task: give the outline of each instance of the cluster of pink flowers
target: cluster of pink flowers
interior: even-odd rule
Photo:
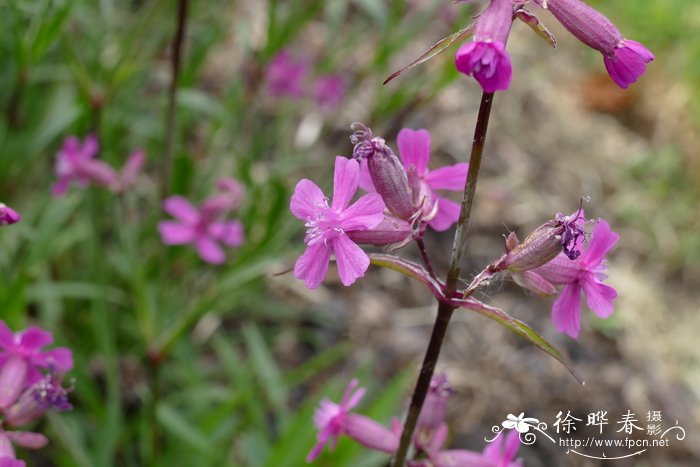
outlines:
[[[346,90],[346,83],[344,77],[339,74],[321,74],[314,78],[310,77],[311,65],[308,60],[299,59],[287,50],[281,50],[270,60],[265,71],[265,82],[268,93],[275,97],[284,97],[292,99],[312,98],[321,109],[329,111],[335,109],[343,100]]]
[[[444,449],[448,434],[448,426],[445,420],[447,403],[452,391],[446,374],[442,373],[434,376],[412,440],[415,453],[412,460],[407,463],[410,467],[522,467],[522,461],[514,460],[520,444],[519,435],[516,431],[512,431],[506,436],[497,438],[481,452],[453,449]],[[306,458],[307,462],[313,462],[328,443],[333,449],[341,435],[347,436],[367,448],[391,454],[398,449],[402,426],[398,419],[393,418],[389,428],[366,416],[351,412],[360,402],[365,393],[365,388],[358,388],[358,381],[353,379],[347,387],[338,405],[327,399],[322,400],[314,415],[314,424],[318,430],[317,442]]]
[[[96,137],[89,134],[82,143],[77,137],[71,136],[65,139],[62,147],[57,156],[55,166],[55,172],[58,179],[52,186],[51,190],[53,197],[61,197],[67,192],[72,183],[84,188],[90,184],[103,187],[115,192],[121,192],[134,183],[145,162],[145,152],[141,150],[134,150],[128,157],[121,171],[117,171],[105,162],[96,158],[99,151],[99,143]]]
[[[7,431],[7,428],[21,427],[40,418],[50,409],[61,411],[73,409],[67,397],[70,389],[62,386],[63,377],[73,366],[72,352],[68,349],[60,347],[49,350],[42,350],[54,341],[50,333],[33,326],[14,334],[4,322],[0,320],[0,412],[2,416],[2,425],[0,425],[0,465],[11,467],[24,467],[26,462],[16,459],[13,444],[33,449],[43,448],[49,441],[43,434],[19,431]]]
[[[164,200],[163,209],[176,219],[159,222],[158,229],[163,242],[168,245],[183,245],[188,244],[194,246],[203,261],[213,264],[222,264],[226,258],[222,245],[229,247],[238,247],[244,242],[244,233],[242,224],[237,220],[226,220],[227,216],[236,210],[240,203],[243,191],[242,186],[232,178],[220,178],[216,184],[217,192],[205,200],[199,209],[184,197],[175,195]]]
[[[326,276],[331,255],[335,255],[341,282],[348,286],[364,275],[370,264],[369,257],[357,244],[365,244],[379,246],[402,245],[414,238],[422,235],[427,224],[437,231],[447,230],[457,219],[460,211],[458,204],[438,194],[437,190],[462,190],[466,180],[468,165],[461,163],[430,171],[428,165],[430,158],[430,134],[425,130],[402,129],[398,137],[400,160],[380,137],[373,137],[370,129],[358,124],[351,139],[355,146],[352,160],[338,155],[335,162],[333,197],[330,204],[321,189],[309,179],[303,179],[297,184],[290,203],[291,212],[305,223],[307,250],[297,261],[294,270],[295,277],[304,280],[308,288],[317,288]],[[369,192],[352,204],[350,203],[359,186]]]
[[[580,41],[602,54],[605,66],[610,76],[617,85],[624,89],[636,81],[644,74],[648,63],[654,59],[654,55],[642,44],[625,38],[611,21],[601,13],[579,0],[535,0],[536,5],[551,12],[560,23]],[[507,89],[510,84],[512,73],[511,61],[505,49],[513,20],[519,18],[529,22],[540,22],[533,14],[523,7],[527,2],[520,0],[490,0],[489,5],[478,17],[472,41],[462,45],[456,53],[455,61],[458,71],[475,78],[486,93]]]

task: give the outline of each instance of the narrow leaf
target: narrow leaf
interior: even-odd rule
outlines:
[[[461,41],[469,37],[473,34],[475,25],[477,23],[473,23],[468,26],[440,40],[430,47],[426,52],[409,64],[390,75],[382,84],[386,84],[401,74],[410,69],[429,60],[438,55],[457,42]]]
[[[515,16],[526,24],[536,33],[550,44],[555,49],[557,45],[557,41],[555,37],[539,19],[539,18],[528,10],[523,8],[522,8],[515,12]]]
[[[413,262],[407,261],[392,255],[382,254],[370,254],[371,264],[396,271],[406,276],[417,280],[428,286],[436,297],[443,297],[443,291],[442,283],[433,277],[421,266]]]
[[[497,308],[492,307],[472,298],[465,299],[455,299],[451,300],[451,304],[474,311],[490,318],[496,321],[510,330],[529,341],[562,363],[583,386],[585,383],[581,376],[577,373],[566,357],[541,336],[533,329],[525,323],[512,317],[505,312]]]

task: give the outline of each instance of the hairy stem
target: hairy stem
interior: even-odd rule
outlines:
[[[445,295],[449,300],[455,294],[460,274],[462,260],[466,244],[466,239],[484,147],[493,97],[493,93],[483,93],[475,129],[469,164],[468,175],[463,194],[459,219],[457,225],[453,245],[451,262],[447,277]],[[423,361],[418,379],[414,390],[393,466],[398,467],[403,466],[410,446],[412,436],[425,400],[451,317],[455,307],[441,301],[438,305],[437,316]]]
[[[169,192],[170,184],[170,174],[173,161],[173,155],[175,131],[176,104],[177,92],[181,68],[181,61],[185,34],[186,30],[188,5],[189,0],[179,0],[177,14],[177,26],[172,45],[171,77],[171,81],[168,93],[168,101],[166,115],[166,134],[165,145],[161,169],[161,197],[165,198]]]

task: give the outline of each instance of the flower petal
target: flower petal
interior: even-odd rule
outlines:
[[[339,276],[343,285],[348,286],[354,283],[357,278],[363,277],[370,264],[370,260],[367,254],[344,234],[337,236],[333,241],[333,249],[335,253]]]
[[[450,228],[458,220],[461,207],[459,204],[445,197],[438,197],[438,210],[434,218],[429,223],[430,227],[437,231],[444,231]]]
[[[225,253],[219,244],[213,239],[207,236],[203,236],[195,239],[195,245],[201,259],[211,264],[222,264],[225,260]]]
[[[290,202],[290,209],[293,215],[299,219],[306,221],[311,218],[315,218],[318,214],[321,207],[327,205],[327,200],[321,189],[313,182],[307,179],[302,179],[297,184],[293,195]]]
[[[617,293],[614,288],[599,281],[592,277],[589,277],[583,281],[583,289],[585,294],[588,307],[598,316],[603,319],[609,317],[612,313],[614,309],[613,304],[613,300],[617,297]]]
[[[328,269],[332,248],[323,242],[318,243],[307,247],[304,253],[297,259],[293,273],[295,278],[304,280],[305,284],[310,290],[318,287],[324,279]]]
[[[384,218],[384,213],[385,205],[380,195],[376,193],[370,193],[363,196],[341,213],[340,217],[342,229],[347,231],[354,230],[365,230],[374,228],[381,223]]]
[[[191,226],[182,224],[177,221],[161,221],[158,225],[158,230],[164,243],[168,245],[178,245],[187,244],[193,242],[195,238],[195,231]]]
[[[197,222],[199,215],[197,208],[188,200],[181,196],[176,195],[166,198],[163,203],[163,207],[164,211],[185,224],[193,224]]]
[[[357,190],[359,182],[359,173],[360,171],[359,164],[356,160],[346,158],[341,156],[337,156],[335,162],[333,196],[331,207],[337,211],[341,211],[346,208]]]
[[[71,177],[65,176],[60,178],[51,186],[51,193],[54,198],[60,197],[64,195],[67,191],[70,185]]]
[[[14,350],[15,346],[14,334],[5,323],[4,321],[0,320],[0,348],[9,351]]]
[[[225,222],[215,222],[210,225],[209,230],[210,234],[216,239],[224,244],[224,245],[234,247],[239,246],[243,243],[244,239],[243,227],[240,221],[236,220]]]
[[[419,175],[425,174],[430,158],[431,137],[429,132],[424,129],[415,130],[404,128],[399,133],[397,137],[397,143],[399,151],[399,156],[407,170],[412,165],[414,165]]]
[[[432,190],[440,190],[463,191],[467,177],[469,163],[457,163],[457,164],[446,166],[429,172],[425,177],[425,180]]]
[[[73,367],[74,363],[71,349],[60,347],[42,353],[34,356],[30,360],[32,364],[46,368],[52,368],[61,373],[69,372]]]
[[[560,295],[553,305],[552,310],[552,321],[554,326],[558,331],[563,332],[574,338],[577,338],[580,330],[581,300],[581,287],[576,283],[572,283],[565,286]]]
[[[31,326],[20,333],[19,341],[22,348],[26,351],[38,351],[42,347],[51,344],[53,341],[53,337],[51,333],[43,330],[35,326]]]
[[[594,227],[588,247],[581,256],[580,261],[591,269],[595,268],[603,261],[606,254],[612,249],[619,239],[619,235],[611,230],[609,225],[606,221],[601,219]]]

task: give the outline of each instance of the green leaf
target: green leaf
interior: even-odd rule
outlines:
[[[370,260],[373,265],[397,271],[406,276],[417,280],[428,286],[436,297],[442,297],[442,283],[435,278],[431,277],[427,271],[421,266],[417,264],[392,255],[382,254],[370,254]]]
[[[157,410],[157,416],[160,423],[174,436],[198,451],[204,453],[213,452],[214,446],[206,435],[197,429],[195,424],[185,419],[176,409],[165,403],[159,403]]]
[[[419,57],[407,65],[392,74],[384,80],[383,84],[386,84],[401,74],[408,70],[433,58],[443,52],[457,42],[461,41],[469,37],[473,34],[475,25],[477,23],[473,23],[468,26],[438,41]]]
[[[516,334],[524,338],[556,359],[565,366],[578,381],[584,386],[585,382],[562,353],[554,347],[527,324],[510,316],[505,312],[497,308],[492,307],[472,298],[465,299],[452,299],[451,304],[471,310],[488,317],[494,320],[507,328]]]

